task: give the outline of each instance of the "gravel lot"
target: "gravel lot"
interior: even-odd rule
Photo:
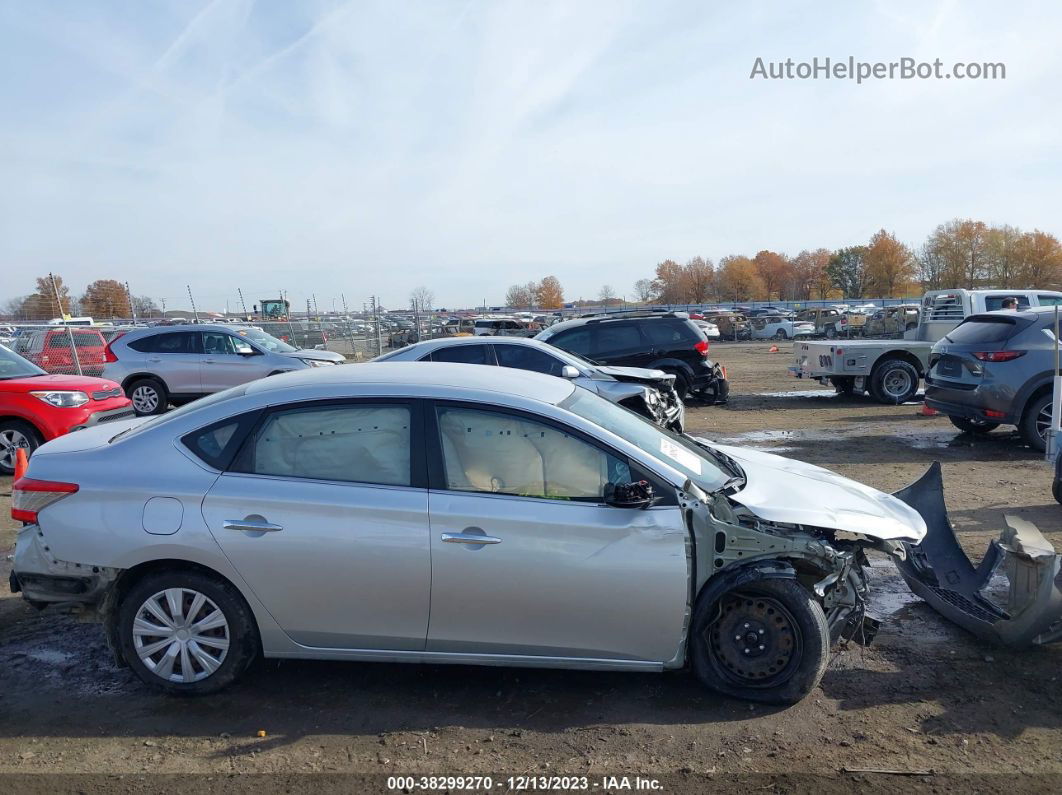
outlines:
[[[949,625],[907,591],[888,564],[875,569],[878,589],[872,604],[884,627],[872,647],[837,652],[818,692],[790,709],[755,707],[706,692],[687,674],[649,675],[453,667],[295,662],[261,662],[241,684],[212,698],[178,699],[157,695],[111,664],[98,627],[30,608],[11,593],[0,596],[0,770],[17,789],[85,791],[100,788],[210,790],[221,786],[270,791],[307,785],[303,773],[372,775],[355,788],[349,778],[319,775],[313,785],[324,790],[384,789],[389,774],[550,774],[589,775],[591,788],[605,776],[657,776],[665,792],[727,788],[797,790],[978,789],[985,792],[1055,789],[1062,766],[1062,647],[1015,653],[983,645]],[[728,407],[690,407],[689,430],[820,464],[889,492],[915,480],[933,460],[942,461],[951,516],[968,551],[979,558],[1010,512],[1033,522],[1062,550],[1062,508],[1051,499],[1049,469],[1010,432],[999,431],[978,440],[957,433],[944,417],[921,418],[914,404],[888,408],[787,377],[788,347],[773,355],[766,344],[718,344],[711,352],[729,368],[733,397]],[[7,516],[11,479],[0,479],[0,548],[11,549],[16,527]],[[271,776],[234,780],[233,773],[267,773]],[[96,774],[56,779],[40,773]],[[200,773],[188,781],[158,775]],[[849,772],[845,769],[890,770],[894,773]]]

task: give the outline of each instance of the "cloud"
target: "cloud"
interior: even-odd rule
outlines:
[[[0,86],[0,266],[4,293],[28,292],[37,273],[55,268],[77,289],[94,278],[127,278],[135,291],[179,301],[188,282],[201,303],[220,306],[241,287],[245,294],[287,288],[298,303],[314,292],[320,304],[341,291],[356,306],[372,292],[396,306],[421,282],[449,306],[499,300],[508,284],[556,273],[573,296],[594,294],[605,281],[622,292],[661,259],[850,244],[885,226],[916,244],[937,224],[957,215],[1050,229],[1059,215],[1059,107],[1051,99],[1060,58],[1053,36],[1062,15],[1052,4],[926,3],[740,5],[716,7],[694,2],[321,2],[285,4],[230,0],[153,7],[152,14],[118,2],[70,6],[57,1],[0,6],[4,74],[18,76]],[[1006,82],[750,81],[752,61],[850,56],[863,59],[931,58],[1006,62]]]

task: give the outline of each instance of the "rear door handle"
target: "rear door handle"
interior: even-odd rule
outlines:
[[[243,531],[279,531],[283,529],[282,526],[263,521],[247,519],[240,520],[223,520],[223,529]]]
[[[208,364],[212,364],[216,363],[216,360],[210,359],[205,359],[204,358],[203,363]]]
[[[441,536],[442,541],[448,543],[458,543],[480,545],[501,543],[502,539],[497,537],[478,534],[450,533],[442,533]]]

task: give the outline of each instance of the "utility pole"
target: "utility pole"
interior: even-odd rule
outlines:
[[[238,288],[238,294],[245,319],[247,315],[246,305],[242,293],[242,289]]]
[[[135,327],[137,318],[136,317],[136,310],[133,302],[133,298],[130,290],[128,280],[125,283],[125,288],[132,318],[132,323]]]
[[[194,319],[196,323],[199,323],[199,317],[195,302],[191,292],[190,285],[186,285],[187,290],[189,298],[191,303]]]
[[[376,296],[371,296],[370,300],[374,319],[375,327],[376,342],[377,356],[382,355],[382,331],[380,321],[379,305]]]

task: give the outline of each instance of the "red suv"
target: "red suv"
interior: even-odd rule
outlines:
[[[133,418],[135,414],[128,399],[119,385],[112,381],[94,377],[50,374],[4,347],[0,345],[0,475],[13,475],[17,449],[22,448],[29,454],[46,441],[75,430],[105,422]]]
[[[20,336],[16,339],[15,352],[49,372],[74,374],[78,372],[71,348],[72,340],[83,375],[97,376],[101,374],[105,360],[105,350],[107,341],[98,329],[62,328],[37,330]]]

